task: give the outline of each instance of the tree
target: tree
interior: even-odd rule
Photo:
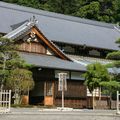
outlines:
[[[114,91],[120,90],[120,73],[115,73],[114,76],[114,81],[113,79],[108,83],[109,82],[105,83],[100,83],[104,86],[107,86],[105,87],[109,90],[110,98],[110,109],[111,107],[111,100],[112,102],[111,96]],[[115,62],[111,63],[112,64],[107,66],[110,67],[114,68],[112,67],[119,68],[120,66],[120,50],[114,52],[112,52],[107,55],[107,56],[108,59],[112,59],[117,60]],[[120,44],[120,38],[115,42],[118,44]]]
[[[18,62],[19,57],[16,51],[16,48],[18,47],[15,46],[13,41],[9,39],[0,37],[0,71],[1,85],[1,90],[3,85],[4,84],[7,77],[8,75],[9,77],[9,73],[10,69],[14,68],[19,62],[19,66],[20,65],[19,60]],[[14,60],[14,65],[11,64],[13,64],[12,60],[13,62]]]
[[[17,68],[15,69],[10,72],[10,76],[7,80],[6,82],[6,86],[10,88],[10,90],[11,88],[14,93],[15,91],[15,97],[17,100],[16,104],[22,103],[21,102],[22,95],[26,94],[30,90],[34,87],[34,82],[32,78],[32,72],[26,69],[21,69]]]
[[[89,4],[84,6],[79,8],[79,9],[74,15],[79,17],[91,19],[98,19],[99,14],[100,10],[100,6],[99,2],[92,2]]]
[[[74,13],[75,16],[82,17],[95,20],[107,22],[116,22],[115,16],[116,17],[118,13],[117,14],[118,8],[118,4],[117,0],[111,0],[113,1],[109,0],[88,0],[86,1],[85,2],[83,6],[79,6],[81,7]]]
[[[108,54],[106,58],[110,59],[119,60],[120,60],[120,50],[114,52],[112,52]],[[120,37],[116,42],[116,45],[117,43],[120,48]]]
[[[120,50],[112,52],[106,55],[108,56],[105,58],[110,59],[117,60],[112,63],[107,65],[109,66],[107,67],[114,67],[119,68],[120,66]],[[119,73],[115,74],[115,75],[117,79],[116,80],[120,82],[120,73]],[[116,42],[119,46],[120,48],[120,37]]]
[[[118,90],[119,90],[120,86],[120,83],[116,81],[114,76],[112,75],[110,75],[110,80],[108,81],[103,81],[99,84],[104,88],[104,91],[102,91],[107,93],[105,94],[109,94],[110,98],[110,103],[109,104],[111,110],[112,106],[111,108],[112,102],[112,93]]]
[[[45,3],[44,7],[46,7],[43,9],[48,10],[54,12],[65,14],[73,14],[77,9],[79,5],[78,2],[79,4],[79,0],[49,0]]]
[[[87,71],[84,75],[85,79],[85,84],[88,88],[90,92],[91,94],[92,92],[93,102],[93,110],[94,108],[94,97],[93,92],[96,88],[100,88],[101,87],[100,83],[103,81],[108,81],[109,79],[109,75],[107,69],[104,67],[106,66],[104,66],[99,63],[93,63],[95,64],[91,64],[87,66]]]
[[[0,77],[2,81],[1,82],[1,86],[5,85],[4,86],[4,88],[8,88],[13,90],[15,93],[17,88],[19,95],[20,97],[21,95],[21,93],[25,93],[28,89],[28,87],[30,91],[33,88],[34,84],[34,82],[32,78],[32,73],[29,69],[29,67],[33,67],[30,65],[26,64],[24,60],[21,59],[17,51],[18,47],[15,44],[14,40],[9,39],[1,37],[0,40]],[[1,89],[3,88],[2,86]]]

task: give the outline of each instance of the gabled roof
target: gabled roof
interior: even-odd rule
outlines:
[[[4,36],[2,37],[10,39],[15,39],[19,37],[23,34],[28,31],[33,27],[34,27],[37,21],[27,21],[15,29],[8,33]]]
[[[120,33],[119,29],[112,24],[109,24],[95,21],[69,16],[64,15],[50,12],[40,10],[32,9],[34,8],[25,7],[17,5],[1,2],[0,3],[0,32],[5,33],[7,33],[11,31],[11,25],[19,23],[29,18],[34,15],[37,18],[38,22],[38,27],[48,39],[54,41],[59,42],[72,44],[79,45],[85,45],[90,47],[94,47],[104,49],[117,50],[119,49],[116,43],[115,42],[119,37],[120,39]]]
[[[33,17],[34,18],[29,21],[24,22],[24,23],[17,28],[10,32],[4,36],[3,35],[4,38],[15,39],[19,38],[19,37],[24,35],[26,32],[31,31],[35,32],[35,33],[48,47],[53,51],[55,51],[53,52],[61,58],[65,60],[73,61],[65,55],[55,44],[46,38],[43,34],[36,26],[37,20]]]

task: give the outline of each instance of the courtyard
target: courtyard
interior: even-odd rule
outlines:
[[[116,110],[95,110],[81,109],[77,109],[61,111],[56,109],[50,109],[34,108],[12,108],[10,113],[4,114],[0,114],[0,120],[40,120],[38,119],[45,120],[63,120],[61,119],[66,120],[118,120],[120,119],[120,115],[118,115],[116,114]]]

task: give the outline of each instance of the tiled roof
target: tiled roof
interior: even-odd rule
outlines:
[[[36,22],[37,21],[34,21],[30,20],[32,21],[27,21],[20,26],[10,32],[4,36],[4,38],[15,39],[18,37],[19,37],[23,34],[29,30],[34,26],[35,26]]]
[[[71,55],[67,54],[68,57],[74,61],[82,64],[86,66],[89,64],[93,63],[98,62],[102,64],[106,64],[111,63],[114,61],[112,60],[111,60],[99,58],[87,57],[75,55]]]
[[[50,12],[40,10],[32,9],[34,8],[25,7],[17,5],[1,2],[0,3],[0,32],[3,33],[7,33],[11,31],[13,29],[9,26],[20,23],[32,17],[30,16],[35,16],[38,21],[38,27],[48,39],[54,41],[59,42],[72,44],[79,45],[84,45],[88,46],[93,47],[104,49],[117,50],[119,49],[116,43],[115,42],[119,37],[120,39],[120,33],[119,29],[112,24],[109,24],[95,21],[69,16],[64,15]]]
[[[49,68],[58,69],[67,70],[82,71],[86,71],[86,67],[77,63],[64,60],[61,59],[54,56],[46,55],[41,55],[37,54],[39,55],[26,53],[22,53],[20,54],[21,56],[27,63],[32,64],[38,67]]]
[[[75,62],[79,64],[86,66],[85,67],[90,64],[97,62],[101,63],[102,64],[106,64],[111,63],[114,61],[112,60],[98,58],[86,57],[82,56],[72,55],[67,54],[67,56]],[[120,74],[120,68],[112,67],[114,68],[107,68],[108,72],[112,74]]]

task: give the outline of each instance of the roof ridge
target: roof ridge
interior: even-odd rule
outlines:
[[[3,37],[5,38],[14,39],[18,37],[18,36],[24,32],[26,32],[26,30],[27,30],[34,26],[35,24],[36,26],[37,20],[36,22],[35,18],[31,19],[30,20],[25,22],[25,23],[21,25],[17,28],[10,32],[4,36]]]
[[[120,33],[120,29],[119,26],[114,26],[114,29],[118,32]]]
[[[86,19],[85,18],[81,18],[73,16],[61,14],[59,13],[51,12],[43,10],[33,8],[19,5],[9,3],[3,2],[0,1],[0,7],[6,8],[14,10],[21,11],[25,12],[32,13],[35,15],[35,14],[37,15],[41,15],[49,17],[53,17],[53,18],[66,20],[74,22],[82,23],[96,26],[105,27],[114,29],[114,24],[106,23],[98,21]]]

